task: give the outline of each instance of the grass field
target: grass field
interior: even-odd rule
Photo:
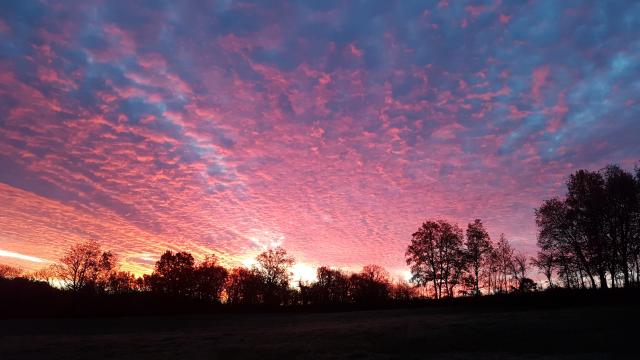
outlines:
[[[640,308],[633,306],[604,306],[596,307],[541,309],[486,309],[452,307],[386,310],[338,313],[276,314],[232,314],[197,316],[55,319],[22,319],[0,320],[0,359],[172,359],[176,358],[215,359],[394,359],[454,358],[565,359],[638,358],[631,353],[639,348],[637,328],[640,318]]]

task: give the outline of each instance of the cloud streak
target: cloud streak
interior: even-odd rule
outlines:
[[[30,262],[39,263],[44,263],[47,261],[46,260],[39,258],[22,254],[14,252],[8,251],[7,251],[0,249],[0,257],[4,257],[16,259]]]

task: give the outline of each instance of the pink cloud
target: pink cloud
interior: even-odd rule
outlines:
[[[10,27],[4,20],[0,19],[0,33],[2,33],[7,34],[11,32],[11,28]]]
[[[502,24],[506,24],[510,22],[511,16],[504,14],[501,13],[499,16],[499,19]]]
[[[526,111],[520,110],[517,106],[511,105],[509,108],[509,114],[511,119],[520,119],[528,116],[532,113],[530,111]]]
[[[465,11],[471,15],[473,17],[477,17],[483,13],[487,11],[488,11],[486,7],[482,6],[466,6],[465,9]]]
[[[363,55],[363,51],[356,46],[355,43],[350,43],[348,46],[348,47],[350,54],[356,57],[361,58]]]
[[[541,89],[545,84],[548,78],[550,71],[549,66],[542,66],[534,69],[532,77],[531,96],[536,101],[541,101]]]

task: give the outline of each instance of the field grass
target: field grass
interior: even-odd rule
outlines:
[[[637,327],[640,319],[640,309],[635,305],[543,309],[439,307],[334,313],[227,314],[198,316],[53,319],[18,319],[0,320],[0,359],[172,359],[176,358],[219,359],[393,359],[455,358],[565,359],[638,358],[631,353],[639,348]]]

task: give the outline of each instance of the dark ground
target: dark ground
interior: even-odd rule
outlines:
[[[170,359],[179,358],[192,359],[359,359],[490,358],[529,359],[640,358],[632,353],[640,350],[639,334],[635,330],[640,323],[640,307],[631,305],[608,305],[571,308],[536,309],[514,308],[503,309],[440,307],[332,313],[226,314],[198,316],[40,319],[16,319],[0,320],[0,359]]]

